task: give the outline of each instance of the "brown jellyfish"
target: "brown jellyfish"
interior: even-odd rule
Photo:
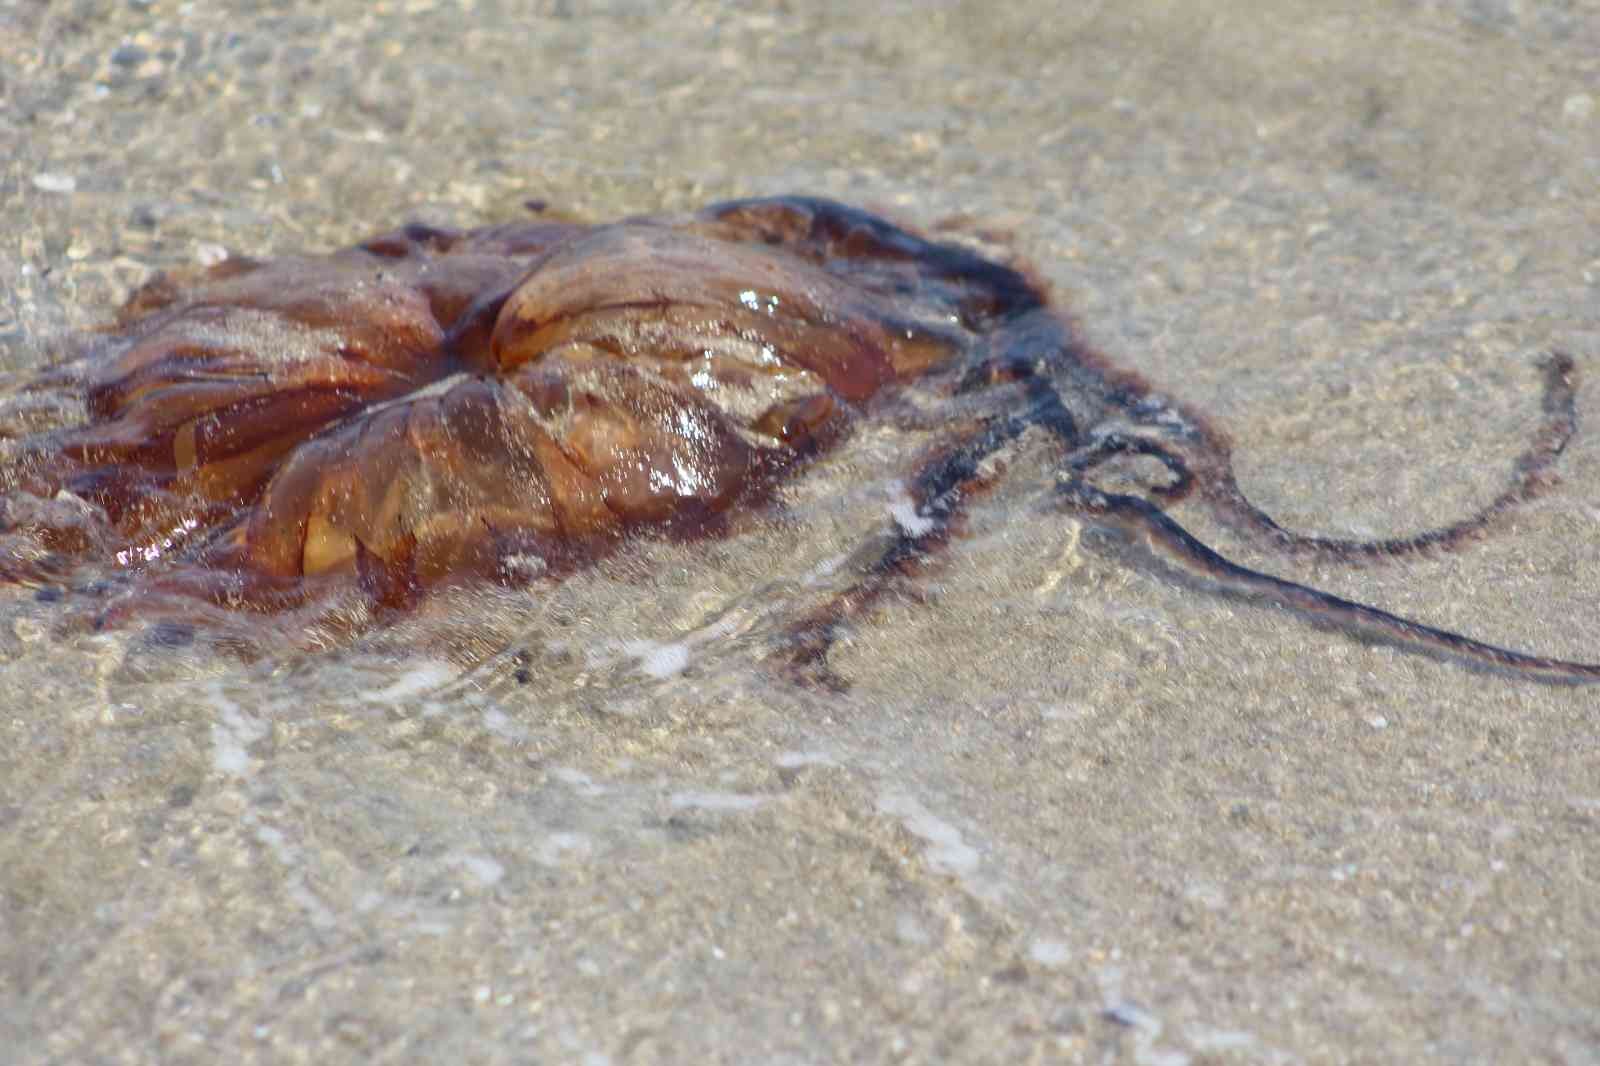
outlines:
[[[637,532],[710,536],[809,456],[843,441],[884,395],[913,387],[950,404],[944,442],[910,480],[916,520],[828,606],[792,627],[794,655],[820,661],[835,633],[875,599],[887,580],[945,541],[965,499],[985,485],[984,461],[1032,428],[1048,434],[1062,453],[1054,506],[1088,517],[1192,584],[1291,608],[1374,639],[1547,681],[1600,681],[1600,667],[1516,653],[1236,565],[1193,537],[1163,510],[1192,493],[1245,535],[1276,549],[1357,561],[1456,544],[1540,487],[1575,425],[1571,360],[1557,355],[1546,364],[1546,422],[1500,498],[1457,524],[1402,540],[1367,542],[1305,537],[1282,529],[1238,491],[1225,439],[1190,409],[1158,398],[1143,381],[1090,351],[1024,272],[834,202],[791,197],[719,203],[691,215],[638,218],[601,226],[539,221],[462,232],[413,225],[329,255],[225,263],[147,285],[80,357],[11,387],[10,402],[80,397],[87,418],[77,426],[12,434],[0,457],[0,577],[44,586],[121,572],[139,596],[195,597],[247,610],[300,604],[331,588],[361,587],[381,608],[403,609],[437,586],[469,581],[555,580]],[[1165,474],[1136,491],[1112,490],[1098,474],[1109,458],[1132,453],[1150,458]]]

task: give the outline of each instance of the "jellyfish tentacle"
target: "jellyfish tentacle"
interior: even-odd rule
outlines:
[[[1600,663],[1577,662],[1519,652],[1436,627],[1236,564],[1200,541],[1152,503],[1138,496],[1104,492],[1070,475],[1060,485],[1060,501],[1065,508],[1124,534],[1131,545],[1174,573],[1220,594],[1261,602],[1296,611],[1310,619],[1411,652],[1445,658],[1469,665],[1547,682],[1579,684],[1600,683]]]
[[[1260,545],[1290,555],[1311,555],[1338,561],[1376,560],[1455,548],[1479,535],[1507,513],[1546,490],[1556,480],[1552,469],[1577,429],[1575,367],[1571,357],[1558,351],[1542,361],[1544,392],[1541,405],[1544,416],[1527,449],[1515,462],[1510,480],[1494,499],[1468,516],[1444,526],[1404,536],[1381,539],[1338,538],[1304,534],[1286,529],[1247,497],[1236,479],[1227,442],[1217,434],[1207,433],[1202,444],[1191,451],[1200,496],[1219,519]]]
[[[878,540],[852,568],[853,580],[819,607],[785,629],[784,656],[801,679],[815,682],[827,688],[840,689],[848,686],[827,665],[828,654],[847,628],[879,602],[898,579],[921,564],[947,542],[967,503],[987,486],[994,474],[987,463],[1031,428],[1042,426],[1077,437],[1071,418],[1054,391],[1040,379],[1029,389],[1030,399],[1019,411],[984,418],[958,434],[954,442],[944,446],[918,469],[906,487],[910,509],[895,511],[895,524],[886,541]]]
[[[1169,503],[1183,499],[1195,488],[1195,479],[1183,457],[1157,441],[1145,437],[1128,435],[1118,431],[1094,434],[1089,443],[1069,454],[1063,465],[1065,469],[1080,477],[1114,457],[1126,454],[1150,456],[1160,462],[1174,478],[1170,485],[1148,485],[1145,490]]]

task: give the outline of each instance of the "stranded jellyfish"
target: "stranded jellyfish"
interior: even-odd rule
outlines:
[[[47,588],[122,579],[138,595],[199,599],[243,610],[275,610],[355,586],[380,608],[404,609],[441,584],[556,580],[636,533],[709,537],[819,450],[848,445],[852,428],[912,388],[943,410],[940,445],[909,478],[915,515],[844,593],[793,626],[795,655],[821,659],[839,626],[850,624],[889,580],[944,542],[964,502],[994,475],[985,461],[1034,431],[1060,454],[1052,506],[1115,534],[1191,584],[1300,611],[1374,639],[1545,680],[1600,681],[1600,667],[1513,652],[1235,565],[1167,516],[1168,505],[1193,494],[1242,534],[1272,548],[1356,561],[1452,545],[1539,488],[1574,427],[1572,363],[1560,355],[1546,361],[1545,421],[1500,498],[1460,523],[1398,541],[1343,541],[1287,532],[1238,491],[1225,438],[1198,416],[1090,351],[1027,275],[956,244],[932,241],[861,211],[823,200],[789,197],[719,203],[692,214],[586,225],[541,220],[461,232],[413,225],[329,255],[236,261],[146,285],[79,357],[11,386],[13,411],[82,406],[78,424],[44,429],[15,417],[0,457],[0,577]],[[1131,455],[1150,459],[1148,485],[1100,475],[1110,459]]]

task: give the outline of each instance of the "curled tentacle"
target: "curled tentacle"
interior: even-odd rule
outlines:
[[[1563,353],[1554,353],[1541,364],[1544,377],[1543,420],[1526,451],[1515,461],[1510,481],[1492,501],[1472,514],[1446,526],[1400,537],[1370,540],[1306,535],[1287,530],[1248,499],[1237,482],[1226,442],[1214,433],[1190,454],[1199,495],[1219,518],[1238,532],[1267,547],[1292,555],[1307,554],[1340,561],[1381,559],[1456,547],[1479,535],[1509,511],[1544,491],[1555,480],[1551,470],[1577,428],[1572,358]]]
[[[1195,477],[1181,456],[1159,442],[1147,438],[1125,436],[1119,433],[1097,435],[1090,443],[1074,451],[1065,462],[1065,468],[1080,477],[1115,456],[1126,454],[1147,456],[1155,459],[1164,466],[1173,479],[1169,485],[1150,485],[1146,490],[1168,502],[1176,502],[1186,497],[1196,485]]]

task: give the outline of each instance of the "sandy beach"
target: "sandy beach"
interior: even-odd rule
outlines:
[[[909,459],[937,443],[938,431],[872,424],[782,489],[767,518],[709,543],[642,542],[556,586],[449,593],[408,621],[323,650],[295,637],[248,658],[138,622],[99,633],[66,624],[71,601],[0,586],[0,1060],[39,1063],[1177,1063],[1600,1062],[1600,688],[1545,686],[1361,642],[1280,610],[1217,597],[1133,566],[1047,500],[1058,455],[1023,448],[934,567],[900,587],[832,653],[843,691],[792,684],[769,662],[774,625],[893,520]],[[462,227],[525,217],[529,200],[594,220],[788,191],[831,197],[1006,248],[1030,264],[1101,352],[1227,428],[1244,491],[1288,528],[1331,536],[1392,537],[1449,523],[1494,498],[1540,420],[1540,359],[1562,350],[1577,364],[1579,425],[1551,487],[1461,550],[1359,567],[1278,556],[1240,540],[1198,505],[1173,509],[1185,526],[1238,562],[1509,648],[1600,661],[1600,15],[1592,2],[1061,4],[847,3],[284,2],[0,2],[0,368],[19,375],[48,362],[158,271],[222,258],[332,249],[412,219]]]

